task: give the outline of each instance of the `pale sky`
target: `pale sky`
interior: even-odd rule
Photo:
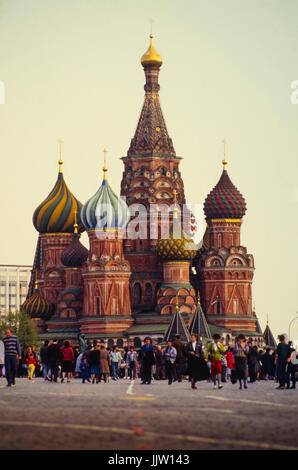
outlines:
[[[203,0],[152,0],[148,2],[141,0],[0,0],[0,80],[4,82],[6,90],[6,103],[0,106],[0,131],[2,228],[0,238],[0,264],[32,264],[38,234],[32,224],[32,213],[54,186],[58,171],[58,139],[63,138],[64,177],[71,191],[83,204],[94,194],[102,180],[103,148],[108,148],[109,181],[114,190],[119,193],[123,167],[120,157],[125,156],[136,127],[144,96],[144,73],[139,61],[149,44],[149,18],[153,18],[154,45],[164,60],[160,75],[160,97],[164,115],[177,155],[184,158],[180,166],[188,204],[201,204],[219,179],[222,170],[223,138],[227,140],[228,174],[247,201],[247,211],[242,226],[242,244],[254,255],[256,268],[253,287],[253,295],[261,327],[265,328],[267,316],[274,335],[288,331],[289,324],[298,309],[297,268],[298,156],[298,105],[290,103],[291,83],[298,78],[298,4],[296,0]],[[292,327],[292,337],[298,338],[298,321]],[[86,234],[81,240],[88,246]]]

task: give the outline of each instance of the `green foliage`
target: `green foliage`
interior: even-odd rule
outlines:
[[[10,328],[13,333],[18,337],[20,344],[23,350],[27,349],[29,346],[33,346],[40,347],[40,342],[35,324],[31,318],[26,313],[20,312],[18,313],[9,313],[6,318],[0,321],[0,338],[4,338],[6,328]]]

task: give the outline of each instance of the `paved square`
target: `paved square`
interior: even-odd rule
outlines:
[[[31,382],[25,378],[16,379],[16,385],[10,388],[6,387],[6,379],[0,378],[0,449],[73,449],[138,450],[142,449],[165,450],[220,449],[293,449],[298,450],[298,409],[297,390],[276,390],[277,384],[272,381],[248,384],[248,390],[239,390],[238,384],[227,383],[222,390],[214,390],[212,383],[200,382],[197,390],[192,390],[188,381],[176,382],[169,386],[167,381],[153,381],[151,385],[141,385],[139,379],[132,381],[122,379],[115,382],[95,384],[88,383],[82,384],[80,379],[72,379],[71,383],[50,383],[38,378]]]

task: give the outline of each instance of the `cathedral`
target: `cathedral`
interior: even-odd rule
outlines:
[[[145,336],[149,336],[156,342],[161,342],[176,329],[187,341],[190,332],[196,332],[204,340],[208,340],[215,332],[220,334],[227,344],[240,332],[252,338],[258,346],[263,346],[264,339],[252,302],[252,286],[254,271],[254,258],[241,243],[241,225],[246,212],[246,201],[229,177],[225,152],[220,179],[205,199],[204,206],[206,229],[202,244],[198,246],[192,241],[197,222],[190,210],[183,210],[186,205],[183,180],[179,168],[181,157],[177,156],[166,126],[159,99],[159,75],[162,59],[154,47],[151,33],[149,48],[140,60],[145,74],[145,97],[136,130],[126,155],[121,158],[124,166],[120,194],[116,194],[109,183],[105,152],[102,182],[96,193],[83,205],[71,192],[64,179],[61,146],[57,181],[48,196],[36,209],[33,215],[33,224],[39,234],[27,298],[21,308],[35,320],[41,339],[67,338],[76,343],[81,336],[89,341],[96,339],[111,345],[139,347]],[[89,243],[88,249],[79,240],[83,231],[87,232]],[[164,212],[168,212],[168,222],[164,223]]]

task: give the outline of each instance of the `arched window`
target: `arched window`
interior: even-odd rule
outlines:
[[[145,296],[148,297],[152,297],[152,287],[150,283],[146,283],[145,288]]]
[[[230,246],[233,246],[233,234],[230,234]]]
[[[116,343],[119,348],[123,348],[123,340],[119,338],[118,340],[117,338],[117,343]]]
[[[133,289],[133,293],[134,303],[137,304],[141,303],[142,293],[141,285],[137,282],[136,284],[135,282]]]
[[[222,244],[222,234],[219,233],[218,236],[218,248],[221,248]]]
[[[114,340],[110,338],[111,339],[108,339],[107,347],[109,348],[113,348],[114,344]]]

